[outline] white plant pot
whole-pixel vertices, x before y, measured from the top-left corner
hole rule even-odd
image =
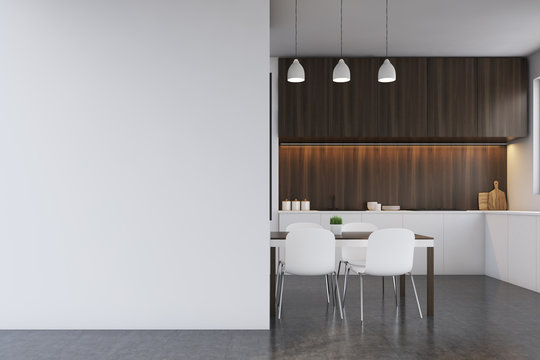
[[[331,232],[335,234],[336,235],[341,235],[342,233],[342,225],[340,224],[334,225],[336,224],[331,224],[330,227]]]

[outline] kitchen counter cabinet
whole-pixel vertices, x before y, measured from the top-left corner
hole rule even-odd
[[[510,215],[508,218],[508,282],[532,290],[537,290],[537,275],[535,270],[537,265],[537,256],[536,252],[537,242],[537,218],[533,216],[514,216]]]
[[[484,228],[484,215],[471,213],[469,214],[444,214],[444,274],[451,275],[483,275],[485,271],[485,251]]]
[[[279,212],[279,229],[284,230],[289,223],[302,221],[319,222],[324,228],[329,228],[329,220],[331,216],[341,216],[345,223],[355,221],[375,223],[379,228],[400,227],[408,228],[416,232],[433,236],[435,240],[435,275],[485,275],[535,291],[540,292],[540,211],[446,211],[390,211],[386,212],[356,211],[339,211]],[[425,256],[415,253],[414,274],[425,274]],[[339,261],[339,253],[336,258]]]
[[[508,281],[508,216],[501,214],[485,214],[485,256],[486,260],[485,265],[485,274],[491,277],[505,281]]]

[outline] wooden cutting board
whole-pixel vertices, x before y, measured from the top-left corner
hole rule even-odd
[[[479,210],[488,210],[488,203],[489,193],[487,192],[482,192],[478,193],[478,202]]]

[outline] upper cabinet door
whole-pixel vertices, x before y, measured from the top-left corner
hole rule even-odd
[[[279,62],[279,138],[324,138],[328,136],[330,123],[333,117],[331,88],[333,66],[331,59],[323,59],[305,58],[300,60],[305,72],[305,81],[301,83],[288,83],[287,78],[287,71],[294,58],[281,58]]]
[[[477,137],[477,77],[476,68],[477,62],[475,58],[428,58],[428,135],[438,137]]]
[[[378,64],[377,59],[371,58],[353,58],[345,60],[349,67],[351,74],[351,81],[346,83],[333,83],[331,76],[329,80],[329,85],[332,89],[333,99],[332,103],[333,109],[333,115],[329,128],[331,137],[340,138],[350,138],[373,137],[377,136],[378,109],[376,105],[377,103],[377,80]],[[337,62],[335,58],[331,65],[331,72]]]
[[[528,80],[528,66],[526,58],[478,58],[478,126],[479,136],[488,137],[506,137],[510,138],[527,136],[528,111],[527,106]]]
[[[391,83],[382,83],[376,82],[378,90],[379,126],[379,131],[378,136],[383,137],[424,137],[428,136],[427,124],[427,62],[426,58],[392,58],[390,59],[396,70],[396,81]],[[379,59],[379,67],[385,59]]]

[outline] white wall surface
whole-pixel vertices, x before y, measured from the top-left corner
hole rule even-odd
[[[0,289],[0,328],[243,328],[264,329],[269,327],[268,250],[268,140],[269,1],[234,0],[184,1],[161,0],[69,1],[6,0],[0,2]]]
[[[535,124],[534,117],[538,118],[538,110],[540,99],[540,94],[537,93],[536,98],[533,94],[534,79],[540,77],[540,50],[528,57],[529,65],[529,137],[518,140],[507,146],[507,172],[508,194],[508,204],[510,210],[540,210],[540,195],[538,195],[540,187],[540,178],[539,174],[540,162],[538,151],[534,149],[533,142],[533,137],[537,138],[540,131],[538,119]],[[533,178],[536,178],[536,187],[533,182]]]
[[[270,57],[270,71],[272,74],[272,101],[271,105],[272,109],[272,167],[272,212],[271,231],[278,231],[279,221],[279,217],[278,212],[281,207],[281,199],[279,199],[279,144],[278,121],[278,112],[279,108],[278,95],[278,57]]]

